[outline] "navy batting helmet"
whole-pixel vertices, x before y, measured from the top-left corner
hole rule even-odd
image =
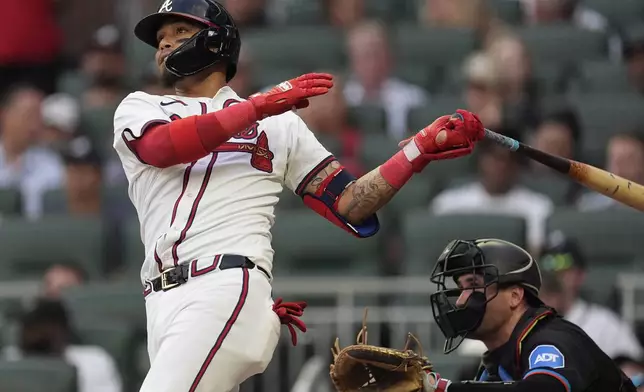
[[[183,77],[193,75],[217,64],[225,62],[227,64],[226,75],[227,81],[231,80],[236,72],[241,43],[239,32],[231,16],[223,6],[214,0],[164,0],[157,12],[142,19],[135,27],[134,33],[139,39],[155,48],[158,48],[157,33],[160,27],[170,18],[182,18],[203,25],[203,29],[189,40],[173,51],[166,59],[165,65],[168,71],[178,77]]]
[[[435,320],[446,338],[444,352],[448,353],[457,348],[470,332],[474,332],[481,325],[487,304],[493,298],[487,298],[485,292],[488,286],[495,284],[500,286],[519,285],[525,289],[526,299],[532,307],[543,305],[538,296],[541,285],[541,275],[538,264],[527,251],[515,244],[497,239],[479,239],[474,241],[456,240],[449,243],[440,256],[432,273],[431,281],[437,285],[437,290],[430,298]],[[462,291],[460,287],[454,287],[450,281],[456,283],[459,277],[470,274],[481,276],[480,282],[470,287],[473,291],[464,306],[457,306],[456,302]]]

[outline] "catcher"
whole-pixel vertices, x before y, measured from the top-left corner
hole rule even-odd
[[[512,243],[495,239],[481,239],[473,241],[457,240],[450,242],[440,256],[430,279],[437,285],[437,290],[430,298],[435,320],[446,338],[444,353],[448,354],[456,349],[465,338],[481,340],[487,348],[475,381],[456,382],[441,378],[425,357],[410,350],[396,350],[366,345],[364,326],[357,344],[340,350],[337,343],[334,349],[334,362],[331,366],[331,377],[337,391],[461,392],[635,392],[636,388],[631,381],[595,343],[577,326],[564,320],[552,309],[545,306],[538,297],[541,281],[541,275],[538,265],[527,251]]]

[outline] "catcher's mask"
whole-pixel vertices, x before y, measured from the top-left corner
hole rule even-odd
[[[532,306],[538,306],[542,303],[538,298],[538,292],[541,285],[541,275],[537,264],[527,251],[516,245],[506,241],[494,239],[481,239],[472,241],[458,240],[451,241],[440,255],[430,278],[437,286],[436,292],[430,296],[434,318],[446,339],[444,350],[446,354],[458,348],[467,335],[479,328],[486,312],[487,303],[496,297],[499,289],[517,284],[526,288],[526,298]],[[472,275],[472,280],[468,279],[467,289],[472,291],[464,304],[456,304],[463,291],[458,279],[466,275]],[[496,283],[496,289],[489,288]]]

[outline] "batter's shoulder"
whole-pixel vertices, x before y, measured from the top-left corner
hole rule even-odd
[[[139,102],[143,101],[153,103],[159,103],[163,100],[162,96],[153,95],[146,93],[142,91],[136,91],[129,94],[121,101],[120,105],[127,104],[133,102]]]

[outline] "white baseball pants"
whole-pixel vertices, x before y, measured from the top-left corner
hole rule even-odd
[[[166,292],[154,292],[146,297],[148,348],[151,367],[139,392],[222,392],[237,391],[239,385],[248,378],[265,370],[271,359],[279,338],[281,324],[278,317],[272,309],[271,286],[266,276],[257,269],[232,268],[214,271],[202,276],[190,278],[187,283]]]

